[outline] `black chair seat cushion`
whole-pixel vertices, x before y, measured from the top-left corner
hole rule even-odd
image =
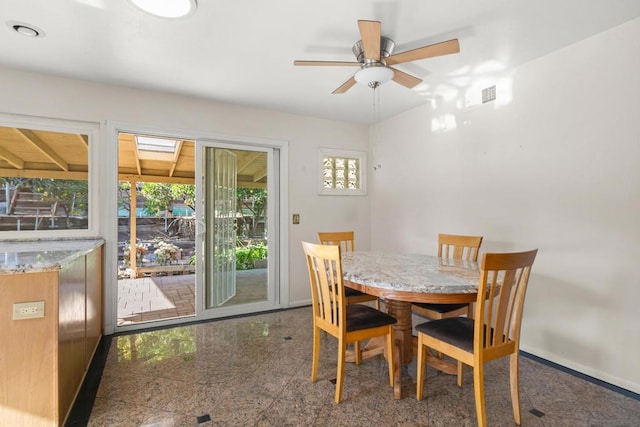
[[[365,296],[372,296],[360,291],[345,286],[345,297]]]
[[[388,314],[369,306],[362,304],[352,304],[346,306],[346,331],[351,332],[359,330],[372,328],[394,324],[397,322],[396,318]]]
[[[439,313],[445,313],[469,306],[467,304],[462,303],[458,304],[446,304],[424,303],[413,303],[413,305],[426,309]]]
[[[420,332],[460,348],[466,351],[473,353],[474,324],[474,320],[466,317],[455,317],[431,321],[419,324],[415,327],[416,331]]]

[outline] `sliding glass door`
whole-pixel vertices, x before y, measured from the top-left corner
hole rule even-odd
[[[208,318],[259,311],[273,307],[277,300],[275,288],[276,277],[274,273],[277,257],[277,243],[271,241],[270,236],[277,236],[276,212],[274,208],[277,204],[277,189],[269,179],[274,176],[274,152],[273,148],[230,144],[218,141],[200,141],[196,141],[196,302],[198,317]]]
[[[281,306],[280,249],[282,224],[280,191],[286,171],[280,171],[281,143],[260,140],[235,142],[191,139],[152,129],[132,130],[113,126],[114,144],[118,153],[118,184],[112,217],[114,221],[114,250],[109,255],[108,281],[115,284],[107,288],[106,301],[113,308],[113,317],[108,320],[116,330],[133,330],[152,326],[162,326],[200,320],[272,310]]]

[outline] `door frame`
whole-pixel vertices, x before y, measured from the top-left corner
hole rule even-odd
[[[280,247],[282,243],[277,241],[268,244],[269,255],[274,254],[268,257],[268,291],[267,300],[239,305],[223,306],[207,309],[205,303],[204,294],[206,285],[204,277],[204,252],[196,250],[197,259],[196,277],[196,311],[200,313],[199,319],[206,319],[271,310],[280,308],[280,290],[276,285],[280,276],[276,263],[281,255]],[[197,139],[196,144],[196,175],[204,179],[204,166],[203,149],[208,148],[255,151],[261,151],[267,153],[268,165],[268,192],[274,199],[269,198],[267,205],[267,217],[269,221],[269,236],[272,232],[277,236],[282,224],[279,223],[278,193],[277,184],[279,179],[274,173],[279,169],[275,163],[274,147],[232,143],[226,140]],[[200,187],[196,182],[196,198],[198,205],[196,209],[196,247],[201,245],[203,229],[202,207],[204,183],[200,182]]]
[[[115,333],[195,322],[212,318],[229,316],[224,310],[216,315],[201,316],[197,308],[195,317],[187,317],[128,325],[117,326],[117,216],[118,162],[118,136],[119,132],[153,135],[161,137],[216,141],[236,146],[255,147],[268,147],[278,151],[279,156],[274,156],[278,172],[275,178],[279,184],[278,199],[273,214],[279,231],[277,240],[278,260],[277,265],[269,265],[274,268],[275,278],[273,304],[263,308],[258,307],[254,304],[247,304],[245,314],[256,312],[288,307],[290,303],[289,298],[289,274],[288,267],[289,261],[288,198],[289,187],[288,175],[288,141],[275,139],[233,135],[211,132],[149,126],[134,123],[117,121],[106,121],[102,139],[105,143],[99,144],[101,164],[92,165],[100,170],[101,193],[105,201],[105,209],[100,213],[99,230],[105,241],[103,278],[104,310],[104,334],[109,335]]]

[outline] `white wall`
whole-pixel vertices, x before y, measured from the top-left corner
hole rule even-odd
[[[456,109],[455,100],[417,108],[382,123],[375,161],[383,166],[370,173],[370,197],[317,196],[316,191],[316,149],[321,146],[358,150],[366,147],[367,129],[363,126],[253,109],[166,94],[108,86],[0,68],[0,112],[95,122],[113,120],[155,127],[289,140],[289,213],[301,213],[301,225],[289,225],[289,272],[291,305],[309,301],[309,290],[300,240],[316,240],[316,230],[343,228],[355,229],[358,247],[435,253],[437,232],[483,234],[485,251],[501,251],[539,248],[525,311],[522,344],[524,350],[640,393],[640,335],[634,315],[640,296],[636,262],[640,257],[640,173],[638,169],[640,154],[640,60],[634,41],[640,38],[640,19],[532,62],[504,75],[499,90],[505,87],[512,101],[499,107],[498,102],[468,111]],[[448,114],[456,118],[456,129],[444,132],[432,132],[431,121]],[[101,168],[115,161],[115,153],[104,152]]]
[[[539,248],[525,306],[521,349],[633,391],[640,392],[640,335],[636,313],[640,296],[640,96],[640,57],[636,43],[640,36],[640,20],[636,20],[526,64],[498,78],[498,101],[468,111],[455,106],[464,96],[413,109],[382,123],[375,162],[383,166],[371,178],[372,247],[435,254],[438,232],[484,235],[483,251],[513,251]],[[432,131],[432,120],[447,116],[455,118],[455,128],[447,131]]]
[[[364,248],[369,246],[369,226],[368,197],[317,196],[317,150],[320,146],[363,151],[368,150],[368,131],[366,126],[248,108],[167,94],[98,84],[0,68],[0,112],[5,113],[94,122],[99,122],[104,127],[107,120],[171,130],[185,130],[185,136],[194,132],[265,138],[289,141],[289,212],[284,213],[289,219],[289,295],[285,297],[285,304],[294,305],[310,303],[310,289],[300,240],[317,241],[317,231],[336,227],[355,230],[359,245]],[[103,133],[99,169],[112,168],[117,159],[115,152],[107,152]],[[101,198],[101,212],[116,208],[115,196],[112,200]],[[300,213],[301,225],[291,225],[291,213]],[[107,240],[107,251],[115,248],[113,241]]]

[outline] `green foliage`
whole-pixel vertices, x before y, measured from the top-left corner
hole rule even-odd
[[[254,268],[254,261],[258,260],[267,259],[268,255],[267,247],[262,243],[257,245],[241,246],[236,247],[236,270],[246,270]],[[192,255],[189,260],[189,265],[195,265],[196,261],[196,256]]]
[[[140,192],[145,198],[145,202],[144,207],[146,211],[155,214],[167,210],[170,204],[175,200],[181,200],[190,207],[195,208],[195,186],[187,184],[178,184],[156,183],[145,182],[141,184]]]
[[[238,212],[243,213],[243,209],[246,209],[252,212],[252,221],[246,224],[250,235],[256,230],[259,222],[263,219],[266,214],[268,190],[255,188],[237,188],[236,192],[237,198],[237,206]]]
[[[236,250],[236,270],[245,270],[252,269],[255,267],[253,265],[254,261],[259,260],[266,259],[268,255],[267,251],[267,247],[262,243],[256,245],[250,245],[242,247],[238,247]]]
[[[185,184],[172,184],[171,187],[171,193],[174,200],[183,200],[185,204],[195,210],[195,185]]]
[[[145,198],[144,206],[145,210],[151,214],[157,214],[161,211],[165,211],[172,199],[170,184],[144,182],[140,188],[140,192]]]

